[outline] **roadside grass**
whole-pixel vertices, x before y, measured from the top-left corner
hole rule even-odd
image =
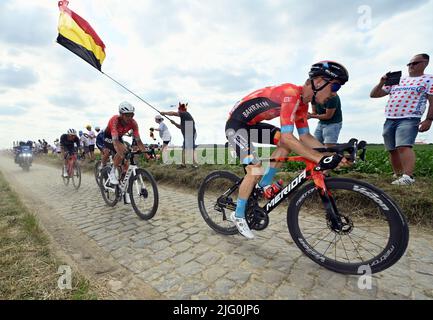
[[[90,285],[88,280],[73,270],[72,275],[72,290],[62,290],[58,288],[58,280],[61,275],[57,274],[59,267],[64,264],[55,257],[51,251],[48,238],[39,225],[35,216],[29,212],[15,193],[11,190],[0,171],[0,299],[7,300],[88,300],[97,299],[98,295]]]
[[[433,228],[433,175],[433,146],[418,146],[414,149],[419,157],[417,163],[418,169],[416,179],[416,183],[412,186],[403,187],[390,185],[393,180],[388,158],[381,145],[371,147],[367,154],[367,160],[350,169],[343,169],[338,172],[332,172],[333,176],[353,178],[365,181],[381,189],[394,199],[403,211],[411,225],[423,226]],[[204,179],[210,172],[217,170],[227,170],[243,177],[243,167],[237,164],[207,165],[200,165],[198,169],[191,166],[182,169],[177,165],[164,165],[160,162],[149,162],[141,159],[139,162],[140,166],[147,168],[153,175],[157,182],[183,189],[187,188],[196,192]],[[288,163],[277,177],[281,177],[286,183],[296,176],[303,167],[302,163]],[[61,162],[55,155],[41,156],[38,161],[53,164],[59,167]],[[94,163],[81,162],[83,171],[93,172]],[[228,159],[228,154],[220,151],[208,155],[215,159],[219,154],[218,159]],[[266,152],[265,157],[269,154],[269,150],[263,152],[259,149],[259,156]]]

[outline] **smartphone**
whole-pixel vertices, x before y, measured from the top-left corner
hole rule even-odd
[[[402,72],[400,71],[396,71],[398,72],[390,72],[386,74],[387,78],[385,85],[388,86],[398,85],[402,76]]]

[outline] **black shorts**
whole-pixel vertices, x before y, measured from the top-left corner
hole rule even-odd
[[[171,140],[167,141],[163,141],[163,145],[167,145],[168,146]]]
[[[88,148],[89,146],[89,151],[92,152],[96,151],[95,150],[95,145],[89,145]]]
[[[113,144],[112,137],[106,134],[105,133],[104,142],[104,148],[105,148],[111,151],[111,152],[114,156],[116,153],[116,151]],[[119,142],[123,143],[123,142],[122,138],[119,138]]]
[[[226,124],[226,136],[231,147],[236,150],[236,155],[242,160],[249,155],[253,154],[254,148],[253,143],[276,145],[278,142],[280,134],[280,129],[270,124],[264,123],[260,123],[253,125],[249,125],[246,123],[233,119],[229,119]]]

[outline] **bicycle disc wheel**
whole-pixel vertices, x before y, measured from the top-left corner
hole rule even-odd
[[[113,185],[108,181],[109,179],[109,174],[111,170],[111,167],[106,167],[101,170],[100,180],[99,184],[102,196],[105,202],[108,206],[113,207],[116,205],[120,198],[120,191],[118,185]]]
[[[75,162],[73,170],[72,181],[73,184],[75,189],[77,190],[80,188],[81,182],[81,172],[80,165],[76,162]]]
[[[325,181],[334,206],[344,226],[336,229],[328,218],[320,196],[314,184],[309,184],[296,193],[290,204],[287,215],[288,228],[293,239],[302,252],[315,262],[329,269],[339,273],[359,275],[364,273],[361,268],[370,267],[372,273],[379,272],[391,266],[399,260],[407,248],[409,236],[409,229],[405,218],[394,201],[381,190],[364,182],[351,179],[337,178],[329,178]]]
[[[130,194],[131,204],[135,212],[141,219],[146,220],[153,218],[157,211],[159,202],[159,197],[157,185],[155,180],[151,174],[147,170],[141,169],[137,169],[135,174],[130,180],[128,191]]]
[[[214,230],[219,233],[226,235],[234,235],[238,233],[238,231],[234,223],[229,220],[231,213],[236,210],[236,206],[239,188],[239,183],[241,179],[233,173],[225,171],[216,171],[209,174],[204,180],[199,188],[198,197],[198,204],[200,212],[206,223]]]
[[[100,175],[102,167],[102,161],[100,160],[96,162],[94,168],[94,173],[95,179],[97,184],[99,185]]]
[[[62,179],[65,186],[68,186],[70,181],[69,175],[68,177],[65,177],[65,168],[63,165],[62,172]]]

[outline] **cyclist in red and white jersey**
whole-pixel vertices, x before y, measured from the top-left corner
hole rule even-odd
[[[230,113],[226,126],[226,135],[230,145],[235,149],[238,156],[246,168],[246,175],[239,188],[236,211],[231,214],[230,218],[236,225],[240,233],[250,239],[255,238],[245,219],[245,211],[248,199],[262,172],[260,163],[254,154],[254,148],[252,143],[271,144],[278,146],[271,158],[285,157],[292,151],[305,158],[318,163],[318,170],[334,169],[342,162],[346,162],[340,155],[326,156],[312,149],[324,146],[310,134],[308,123],[308,106],[309,102],[322,104],[337,94],[336,92],[348,81],[349,76],[345,67],[338,63],[330,61],[323,61],[313,65],[309,73],[309,78],[303,86],[287,84],[260,89],[250,94],[237,103]],[[258,186],[262,188],[270,185],[281,164],[272,163],[263,176]],[[281,129],[261,121],[272,119],[280,117]],[[299,135],[299,140],[293,135],[295,126]]]
[[[104,137],[104,148],[102,160],[102,166],[104,167],[109,160],[110,151],[116,154],[113,160],[113,166],[109,177],[112,184],[118,184],[119,182],[115,174],[116,168],[121,164],[127,150],[123,142],[122,137],[132,129],[134,138],[137,142],[137,145],[141,152],[145,152],[145,147],[141,141],[137,122],[133,119],[135,110],[134,106],[127,102],[122,102],[119,106],[119,115],[116,115],[111,118],[105,130]]]

